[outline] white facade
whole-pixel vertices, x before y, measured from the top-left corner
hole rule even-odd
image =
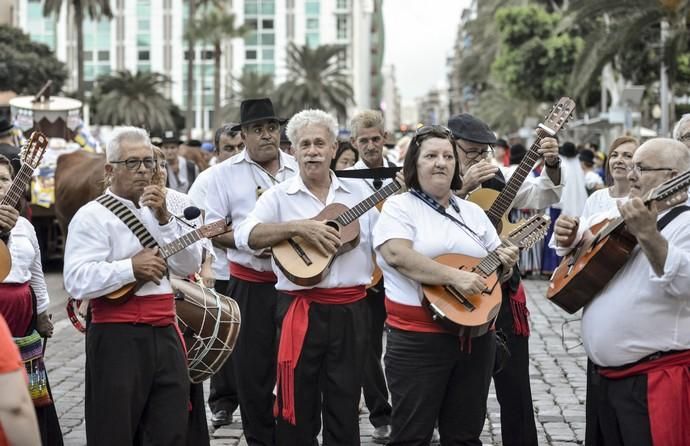
[[[383,94],[381,107],[384,117],[385,127],[388,132],[394,133],[399,130],[401,122],[401,99],[397,84],[395,72],[395,66],[391,65],[383,66],[382,72],[383,78]]]
[[[287,78],[286,52],[289,41],[298,45],[343,44],[347,47],[346,56],[341,62],[352,77],[355,104],[352,111],[380,106],[372,102],[372,80],[380,68],[372,67],[372,34],[372,15],[381,14],[380,0],[228,0],[228,10],[236,15],[236,27],[243,23],[252,25],[255,31],[244,38],[224,42],[221,66],[221,104],[231,95],[232,76],[239,77],[245,69],[274,75],[274,84],[278,85]],[[173,82],[166,94],[185,111],[186,107],[187,43],[183,37],[189,2],[181,0],[110,0],[114,19],[95,22],[87,19],[84,24],[85,83],[89,91],[98,76],[119,70],[159,72],[170,77]],[[44,0],[10,0],[13,5],[14,24],[31,35],[32,39],[48,44],[68,66],[70,76],[65,91],[76,90],[76,39],[69,2],[65,1],[58,18],[45,18],[41,15]],[[195,59],[195,92],[196,128],[209,129],[212,119],[213,91],[213,48],[197,41]]]

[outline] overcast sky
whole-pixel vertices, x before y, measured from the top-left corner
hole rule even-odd
[[[385,44],[384,63],[395,65],[397,82],[403,100],[410,100],[423,95],[446,77],[446,58],[453,46],[462,9],[469,5],[470,0],[383,0],[383,7],[385,34]]]

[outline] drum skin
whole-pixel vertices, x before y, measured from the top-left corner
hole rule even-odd
[[[241,322],[239,307],[234,300],[200,284],[172,277],[170,281],[174,291],[178,325],[182,333],[186,345],[189,371],[189,378],[192,383],[199,383],[209,378],[218,371],[229,357],[233,350],[239,333]]]

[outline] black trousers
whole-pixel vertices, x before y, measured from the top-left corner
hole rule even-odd
[[[244,434],[248,445],[275,445],[274,435],[275,425],[273,414],[273,391],[276,381],[276,292],[274,283],[258,283],[246,281],[231,277],[227,293],[238,303],[242,318],[242,324],[234,350],[231,356],[234,370]]]
[[[233,355],[231,355],[222,367],[210,378],[210,389],[208,403],[211,410],[214,413],[220,410],[226,410],[231,417],[239,405],[237,387],[235,377],[233,361]],[[229,295],[228,290],[229,280],[217,280],[215,283],[215,289],[218,293]]]
[[[492,331],[483,336],[472,339],[471,352],[461,351],[458,337],[446,334],[413,332],[387,327],[387,347],[385,356],[386,374],[393,403],[391,445],[428,445],[437,421],[442,444],[463,445],[481,445],[480,437],[486,417],[486,405],[495,355],[495,335]]]
[[[191,409],[189,412],[187,436],[187,446],[210,446],[210,439],[205,409],[203,383],[194,384],[190,382],[190,390],[189,401],[191,405]]]
[[[109,445],[185,445],[188,421],[189,384],[186,361],[178,334],[173,326],[157,327],[141,324],[113,323],[90,323],[86,340],[86,355],[85,410],[87,442],[90,446]]]
[[[360,445],[358,406],[361,390],[364,363],[369,342],[369,310],[366,299],[354,303],[339,305],[320,304],[312,303],[309,312],[309,325],[305,338],[302,351],[294,372],[294,384],[296,425],[291,425],[280,417],[277,419],[276,444],[293,446],[316,445],[322,417],[324,426],[323,443],[330,446]],[[277,318],[281,322],[293,298],[289,295],[279,294]]]
[[[500,406],[502,442],[504,446],[538,446],[529,373],[529,336],[517,336],[515,333],[509,293],[504,285],[502,302],[496,324],[496,328],[502,332],[505,337],[507,347],[510,352],[510,356],[500,371],[493,376],[497,399]]]
[[[370,412],[369,418],[372,425],[378,427],[391,424],[392,408],[388,401],[389,395],[381,361],[383,350],[383,330],[386,317],[385,302],[385,293],[382,281],[374,287],[368,289],[366,299],[369,309],[371,319],[370,332],[370,341],[364,368],[363,391],[366,405]]]
[[[611,379],[603,377],[597,373],[592,363],[588,360],[588,373],[586,409],[586,438],[585,445],[590,446],[653,446],[652,440],[647,401],[647,376],[643,374],[621,379]]]

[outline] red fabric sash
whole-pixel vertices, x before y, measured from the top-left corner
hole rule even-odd
[[[277,276],[271,271],[257,271],[234,262],[229,262],[229,268],[230,274],[234,277],[241,280],[257,283],[273,283],[277,282]]]
[[[13,337],[21,337],[25,336],[31,322],[33,314],[32,300],[30,287],[28,282],[19,284],[13,283],[4,283],[0,284],[0,313],[5,319]]]
[[[175,310],[173,293],[141,296],[136,295],[121,303],[117,301],[113,302],[105,298],[93,299],[91,302],[92,318],[92,323],[133,323],[144,324],[161,327],[175,324]]]
[[[625,369],[609,368],[598,368],[599,373],[603,376],[610,379],[620,379],[642,374],[647,374],[647,400],[652,439],[655,446],[687,446],[690,442],[690,349],[679,353],[664,355],[657,359],[641,362]]]
[[[433,320],[430,310],[422,306],[415,306],[398,303],[385,296],[385,306],[387,315],[386,322],[389,326],[406,331],[433,333],[452,333],[440,324]]]
[[[286,292],[294,297],[283,319],[278,351],[277,380],[277,387],[281,395],[282,411],[276,398],[274,406],[274,416],[280,416],[291,424],[296,426],[296,418],[294,402],[294,371],[301,354],[309,323],[309,310],[311,303],[342,305],[356,302],[366,297],[366,290],[365,285],[352,287],[327,289],[319,288]]]
[[[511,309],[513,320],[514,333],[518,336],[530,336],[530,331],[528,318],[529,312],[526,302],[526,296],[522,282],[520,282],[518,288],[514,294],[508,289],[510,299]]]

